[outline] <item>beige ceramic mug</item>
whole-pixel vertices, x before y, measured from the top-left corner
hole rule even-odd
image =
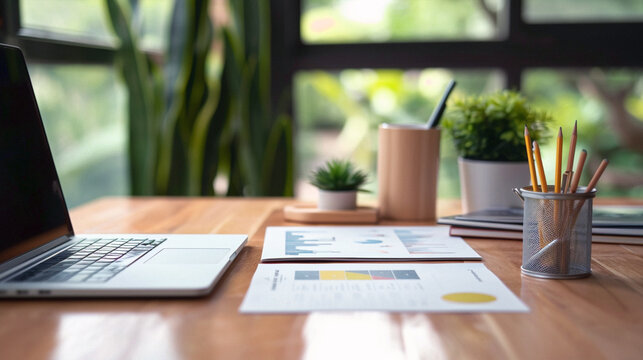
[[[382,218],[417,221],[432,221],[436,219],[436,203],[439,160],[440,134],[440,129],[428,129],[422,125],[400,125],[382,124],[379,129],[378,166],[378,199],[379,213]]]

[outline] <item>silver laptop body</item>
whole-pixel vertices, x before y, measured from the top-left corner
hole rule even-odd
[[[197,296],[209,293],[218,280],[247,242],[247,235],[179,234],[74,234],[66,205],[22,53],[18,48],[0,44],[0,229],[3,235],[0,239],[0,297],[66,297]]]

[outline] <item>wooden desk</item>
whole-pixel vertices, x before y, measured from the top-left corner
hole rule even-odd
[[[483,256],[485,264],[518,296],[532,309],[527,314],[446,314],[362,312],[314,313],[307,315],[240,315],[238,309],[260,257],[266,225],[293,225],[283,221],[280,209],[291,200],[277,199],[152,199],[107,198],[73,210],[72,217],[77,232],[246,233],[251,237],[249,243],[209,297],[194,299],[0,301],[0,359],[173,359],[177,358],[220,359],[336,359],[344,358],[425,359],[639,359],[643,358],[643,246],[597,244],[593,246],[592,276],[582,280],[543,280],[520,276],[521,242],[506,240],[467,240]],[[440,203],[440,216],[458,212],[457,203]]]

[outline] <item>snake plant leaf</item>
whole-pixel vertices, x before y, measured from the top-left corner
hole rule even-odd
[[[220,144],[223,131],[229,112],[229,94],[213,90],[220,88],[220,83],[218,87],[214,84],[211,85],[212,92],[211,96],[216,97],[216,106],[212,115],[209,120],[203,148],[202,171],[200,182],[200,193],[204,195],[215,195],[213,183],[218,173],[220,155]]]
[[[128,132],[129,137],[128,146],[132,195],[151,195],[154,191],[154,177],[156,137],[148,135],[154,134],[155,118],[155,77],[153,73],[157,70],[148,61],[144,53],[140,50],[138,38],[130,26],[133,18],[131,3],[123,0],[106,0],[107,8],[111,25],[120,42],[116,55],[116,67],[126,83],[129,93],[128,111],[130,120]]]
[[[177,127],[185,106],[185,98],[183,92],[187,87],[190,74],[191,59],[187,42],[191,37],[189,32],[192,11],[190,1],[176,0],[174,4],[170,28],[170,34],[166,61],[164,72],[167,79],[165,93],[166,107],[160,130],[159,158],[157,168],[156,180],[157,192],[163,194],[180,193],[183,181],[181,181],[183,171],[187,171],[185,152],[182,148],[182,142],[177,133]]]
[[[201,193],[201,178],[204,174],[203,167],[205,145],[210,119],[214,113],[217,103],[216,92],[211,91],[206,69],[210,46],[212,39],[212,27],[207,13],[209,1],[200,1],[176,0],[171,26],[172,32],[170,40],[166,70],[169,80],[166,95],[168,106],[162,129],[162,141],[157,178],[157,184],[160,193],[197,195]]]
[[[119,71],[125,80],[129,91],[130,113],[130,158],[133,194],[190,195],[214,195],[213,182],[218,174],[228,175],[229,181],[227,195],[275,195],[292,194],[292,120],[287,115],[273,116],[270,107],[270,5],[268,0],[242,0],[229,2],[232,24],[224,26],[219,34],[223,45],[223,68],[219,78],[213,77],[208,70],[211,44],[215,34],[209,15],[209,0],[174,0],[168,46],[162,57],[164,64],[162,69],[141,50],[136,35],[132,9],[138,8],[138,0],[105,0],[114,31],[121,43],[117,58]]]
[[[215,179],[218,173],[228,174],[228,185],[233,184],[232,156],[233,141],[238,123],[233,121],[234,116],[236,113],[237,102],[233,91],[230,90],[229,84],[235,82],[229,78],[233,75],[229,67],[237,65],[232,61],[229,61],[227,57],[232,56],[230,51],[226,47],[226,51],[218,90],[219,95],[216,109],[211,121],[211,125],[206,142],[204,161],[204,175],[201,186],[203,193],[214,193],[211,179]],[[228,190],[226,195],[241,195],[241,193],[235,193]],[[226,31],[224,28],[220,34],[225,41]]]
[[[268,139],[265,154],[263,161],[262,174],[263,183],[262,186],[264,195],[276,195],[293,196],[293,183],[294,175],[292,155],[293,151],[292,134],[292,118],[285,114],[281,114],[275,123]]]

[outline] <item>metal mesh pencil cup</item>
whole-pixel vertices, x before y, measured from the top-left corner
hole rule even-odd
[[[549,192],[533,192],[531,185],[520,189],[513,189],[524,200],[523,229],[523,251],[521,271],[526,275],[543,278],[558,279],[569,279],[585,277],[591,275],[592,201],[596,194],[596,189],[585,194],[585,188],[579,188],[577,193],[555,193],[553,186],[548,188]]]

